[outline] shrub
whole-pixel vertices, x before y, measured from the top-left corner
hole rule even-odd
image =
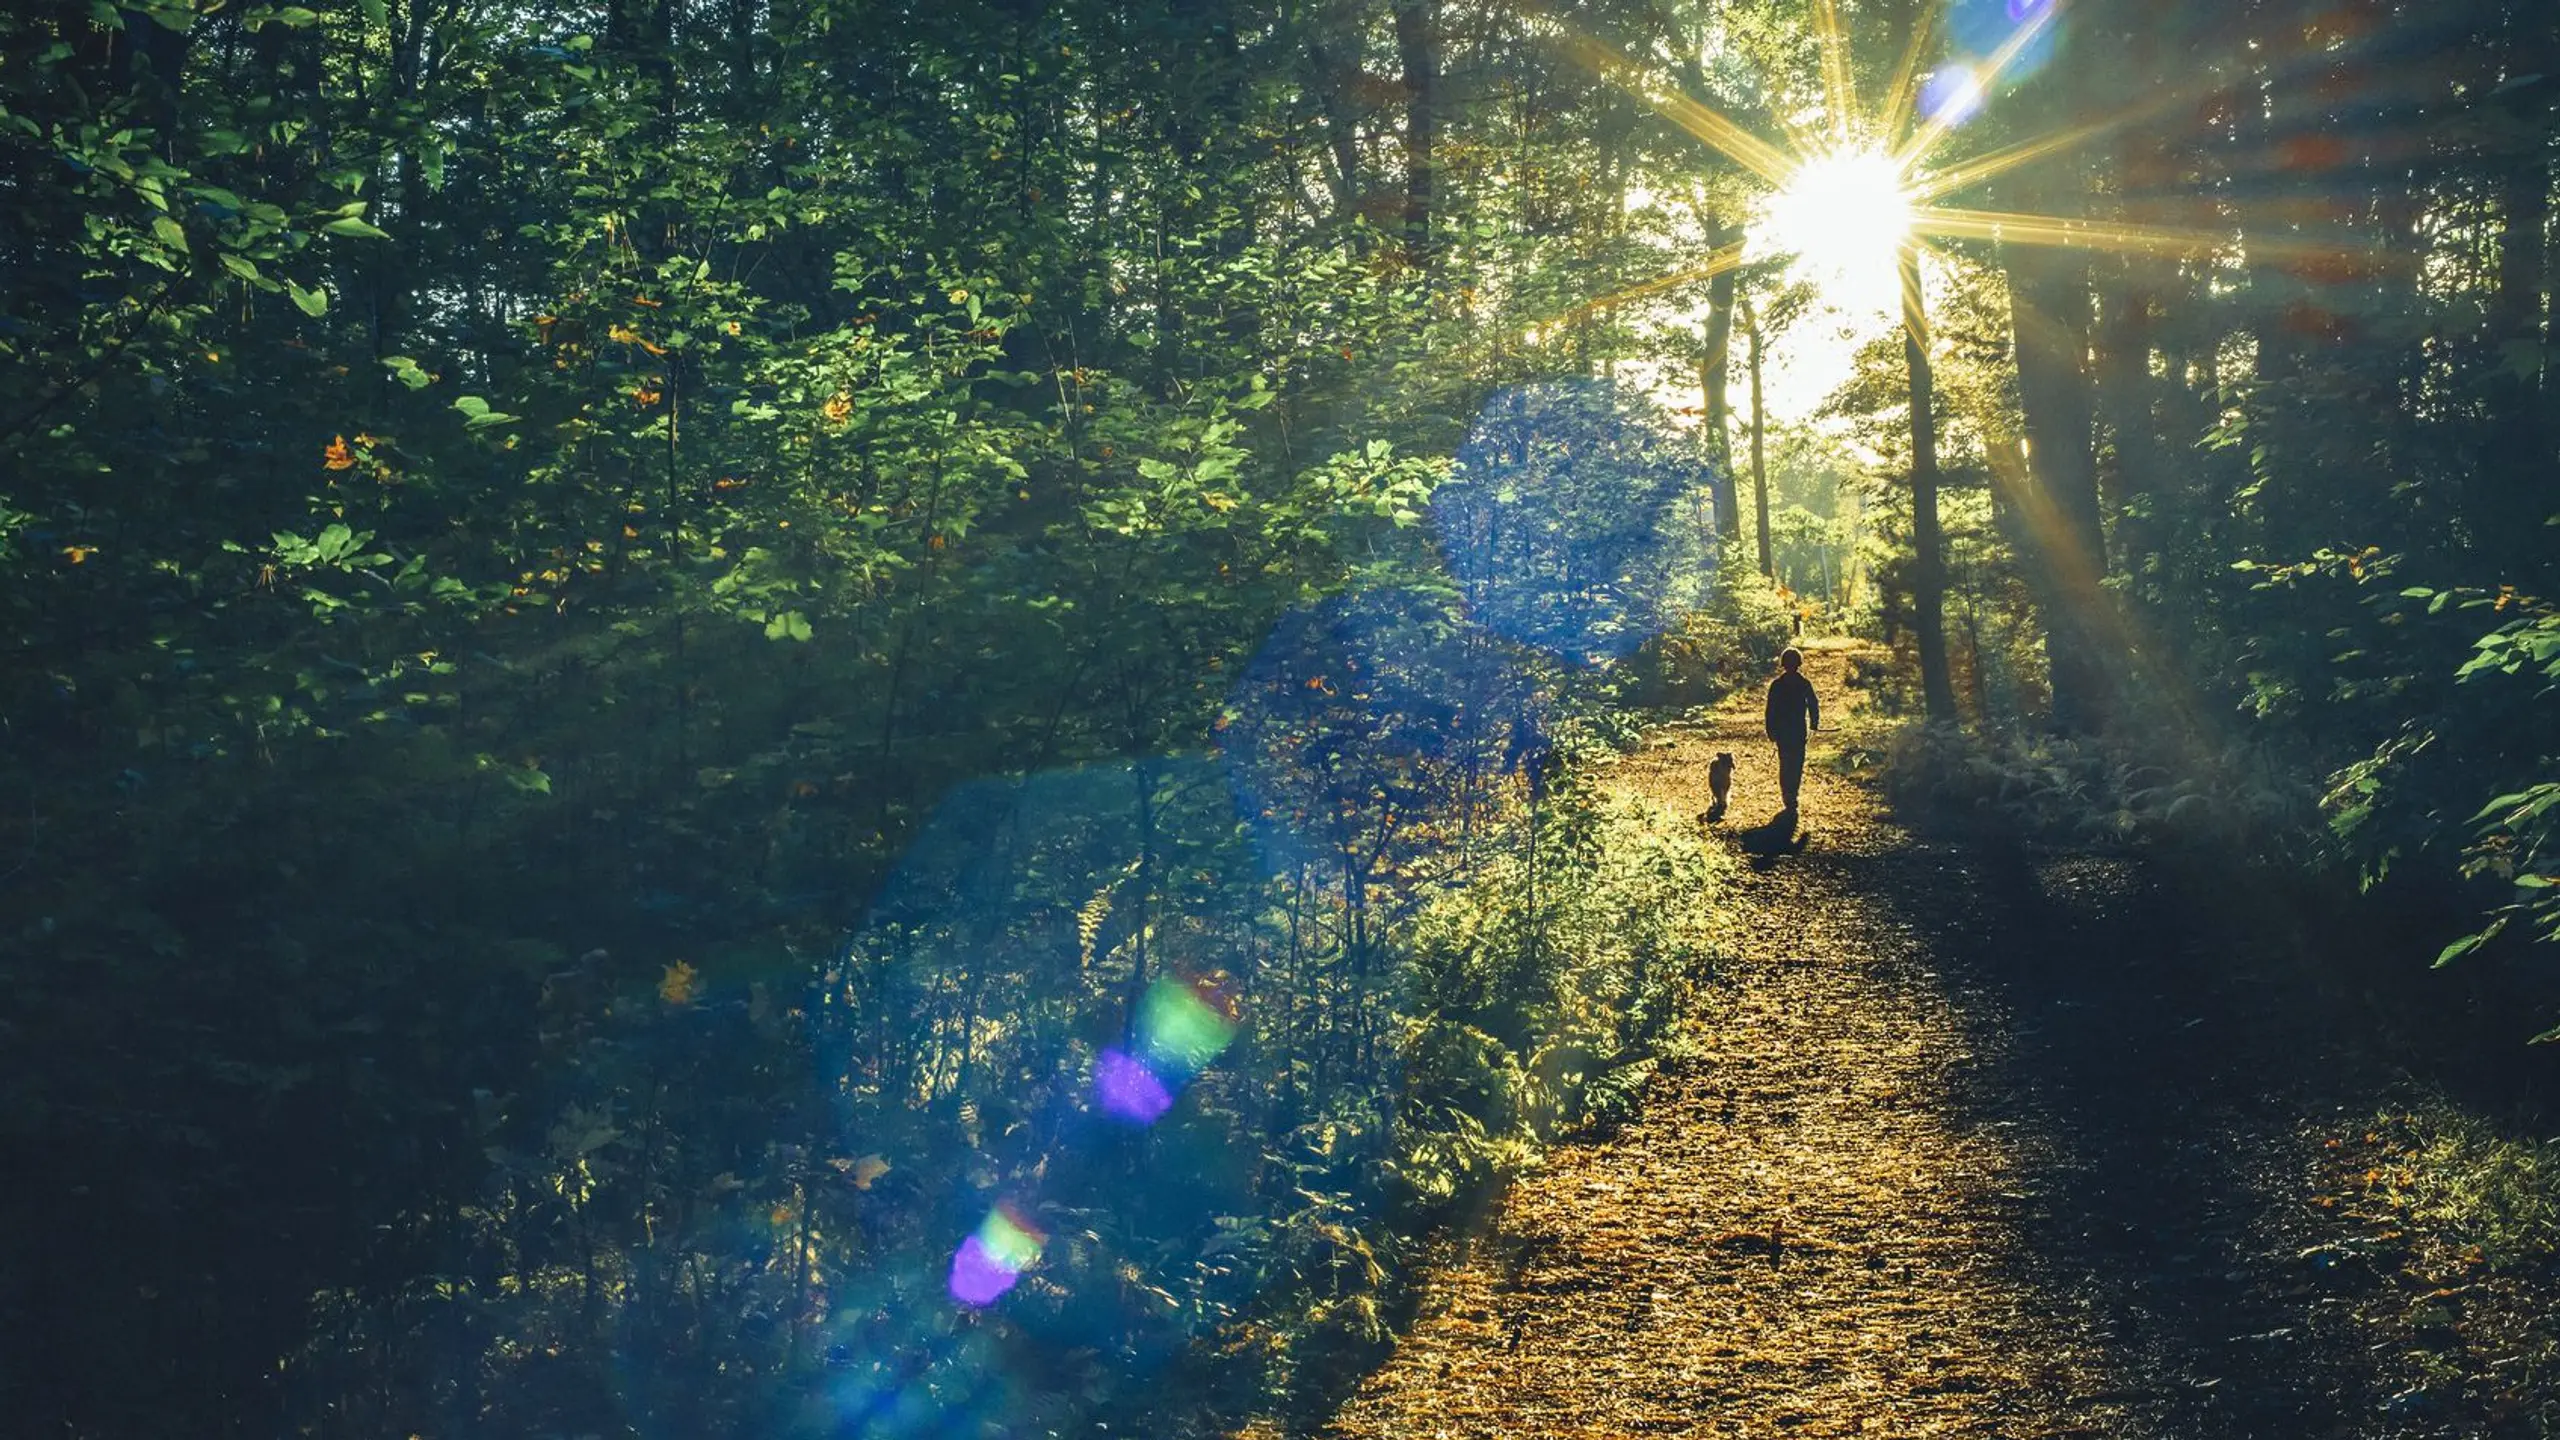
[[[1728,573],[1714,585],[1702,607],[1683,613],[1672,627],[1640,648],[1615,677],[1614,695],[1625,703],[1652,708],[1681,708],[1714,704],[1741,683],[1765,674],[1792,638],[1793,614],[1775,587],[1755,572]]]
[[[2165,844],[2218,850],[2253,859],[2299,858],[2317,845],[2316,797],[2257,747],[2243,744],[2209,752],[2154,731],[2097,738],[1975,734],[1945,725],[1913,724],[1896,731],[1885,747],[1881,771],[1884,792],[1900,818],[1926,828],[2075,845],[2138,846]]]

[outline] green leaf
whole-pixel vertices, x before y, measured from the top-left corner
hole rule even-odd
[[[378,28],[387,26],[388,21],[386,0],[361,0],[361,9],[367,23]]]
[[[350,216],[331,220],[322,227],[325,232],[334,235],[350,237],[387,240],[391,238],[388,233],[360,219]]]
[[[320,291],[306,289],[290,281],[285,281],[285,288],[294,305],[307,316],[317,319],[326,313],[329,303],[327,295]]]
[[[2486,931],[2465,936],[2444,947],[2434,961],[2432,966],[2440,968],[2458,959],[2479,947],[2486,938]]]
[[[426,388],[435,381],[413,358],[405,356],[389,356],[381,361],[405,387],[414,391]]]
[[[254,263],[245,258],[225,251],[218,256],[219,262],[225,270],[238,277],[253,284],[265,284],[265,278]]]
[[[513,423],[519,419],[516,415],[494,411],[484,398],[474,395],[464,395],[454,401],[452,408],[466,416],[466,430],[475,430]]]
[[[779,613],[767,622],[764,633],[769,640],[789,640],[805,642],[812,638],[812,628],[805,615],[795,610]]]
[[[152,234],[165,245],[182,253],[190,252],[190,246],[183,228],[173,218],[163,215],[154,218],[151,225]]]

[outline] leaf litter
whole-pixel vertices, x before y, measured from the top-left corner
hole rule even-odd
[[[1496,1204],[1479,1230],[1440,1245],[1414,1325],[1324,1428],[1333,1437],[1616,1436],[2377,1436],[2530,1433],[2499,1422],[2539,1408],[2438,1383],[2402,1354],[2424,1320],[2391,1296],[2441,1277],[2388,1273],[2406,1245],[2371,1214],[2319,1205],[2345,1182],[2333,1135],[2341,1112],[2371,1114],[2398,1081],[2389,1068],[2212,960],[2213,935],[2182,929],[2142,864],[2121,856],[2037,855],[1926,843],[1892,824],[1875,793],[1815,748],[1805,778],[1803,840],[1753,822],[1775,811],[1775,763],[1750,686],[1719,709],[1673,726],[1612,769],[1607,784],[1702,825],[1708,760],[1726,750],[1737,762],[1726,836],[1753,860],[1727,918],[1727,965],[1632,1122],[1559,1149]],[[1834,713],[1855,709],[1847,646],[1809,647],[1808,670]]]

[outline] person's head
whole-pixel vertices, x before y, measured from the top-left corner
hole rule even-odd
[[[1783,650],[1779,658],[1783,669],[1787,672],[1792,673],[1799,671],[1803,660],[1801,651],[1791,646]]]

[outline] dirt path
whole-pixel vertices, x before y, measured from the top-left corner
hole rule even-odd
[[[2298,1077],[2354,1074],[2286,1033],[2251,1033],[2250,1006],[2185,971],[2206,969],[2130,862],[2081,858],[1993,863],[1955,847],[1922,845],[1884,821],[1872,792],[1833,773],[1818,740],[1805,787],[1806,846],[1747,870],[1734,900],[1735,958],[1699,1037],[1703,1056],[1658,1078],[1640,1119],[1606,1140],[1563,1148],[1501,1201],[1487,1233],[1452,1252],[1408,1338],[1331,1422],[1337,1437],[1646,1435],[2305,1436],[2432,1433],[2421,1415],[2394,1415],[2340,1297],[2360,1281],[2318,1255],[2338,1221],[2310,1201],[2344,1097]],[[1733,831],[1775,811],[1774,761],[1748,697],[1622,764],[1610,783],[1688,813],[1704,808],[1706,762],[1719,749],[1737,756]],[[1808,667],[1827,702],[1841,704],[1849,652],[1825,650]]]

